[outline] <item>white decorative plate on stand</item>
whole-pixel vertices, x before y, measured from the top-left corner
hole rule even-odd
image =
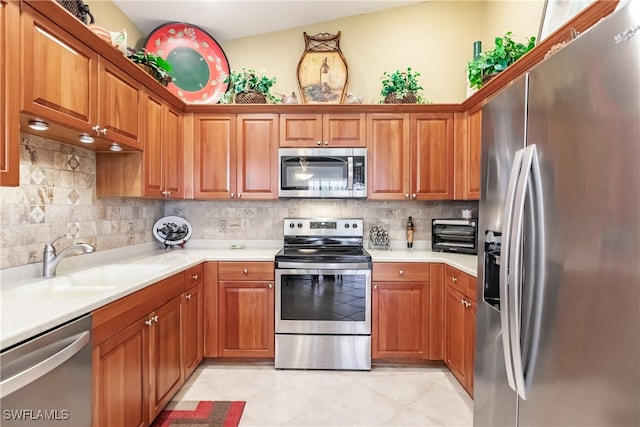
[[[190,223],[183,218],[175,216],[167,216],[157,221],[153,227],[153,234],[157,240],[165,245],[165,249],[171,246],[178,246],[183,247],[186,242],[190,237],[192,233],[192,228]]]

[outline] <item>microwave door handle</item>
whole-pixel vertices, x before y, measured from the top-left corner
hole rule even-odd
[[[352,190],[353,188],[354,168],[353,156],[349,156],[347,159],[348,167],[348,177],[347,190]]]

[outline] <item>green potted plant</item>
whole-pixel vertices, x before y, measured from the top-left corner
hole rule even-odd
[[[418,92],[424,88],[418,82],[418,78],[421,74],[409,67],[404,71],[397,70],[390,74],[385,71],[382,77],[382,89],[380,93],[384,98],[382,102],[387,103],[419,103],[423,102],[422,96]]]
[[[226,93],[222,95],[219,102],[225,104],[235,101],[237,103],[266,103],[267,101],[271,103],[276,103],[281,102],[279,98],[270,93],[271,87],[276,83],[276,78],[267,77],[264,70],[258,75],[255,70],[242,67],[240,71],[231,70],[222,82],[228,84],[228,88]]]
[[[507,32],[504,36],[495,38],[495,47],[482,53],[477,58],[467,63],[467,74],[470,87],[476,89],[480,89],[486,81],[495,75],[503,71],[535,46],[536,37],[532,36],[527,39],[526,43],[515,42],[512,38],[512,32]]]
[[[169,73],[172,71],[172,67],[170,63],[164,59],[143,49],[138,51],[132,49],[128,49],[127,57],[135,63],[139,65],[143,68],[164,86],[166,86],[173,80]]]

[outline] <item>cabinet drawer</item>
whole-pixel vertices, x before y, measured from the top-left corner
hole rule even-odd
[[[193,266],[185,270],[185,290],[191,289],[193,287],[203,282],[204,268],[204,264],[198,264],[200,265]]]
[[[445,284],[455,289],[466,296],[474,300],[477,298],[475,296],[476,292],[476,282],[475,278],[467,274],[460,271],[449,266],[445,266]]]
[[[429,269],[428,264],[424,263],[374,263],[372,270],[372,281],[429,281]]]
[[[272,280],[274,279],[274,262],[218,262],[218,279],[235,281]]]

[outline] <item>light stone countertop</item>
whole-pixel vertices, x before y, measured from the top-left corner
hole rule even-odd
[[[50,279],[39,278],[21,282],[19,286],[4,288],[0,293],[0,333],[0,346],[2,350],[85,314],[190,267],[206,261],[273,261],[281,246],[261,247],[252,247],[251,242],[242,243],[243,249],[233,249],[228,245],[224,247],[208,247],[207,240],[199,243],[190,244],[188,249],[176,249],[168,251],[144,247],[133,256],[129,255],[124,259],[107,259],[101,264],[95,264],[89,268],[77,268],[73,270],[60,272],[56,278]],[[475,276],[477,265],[477,256],[439,253],[426,250],[394,250],[390,251],[370,250],[373,262],[441,262]],[[82,256],[72,257],[81,261]]]

